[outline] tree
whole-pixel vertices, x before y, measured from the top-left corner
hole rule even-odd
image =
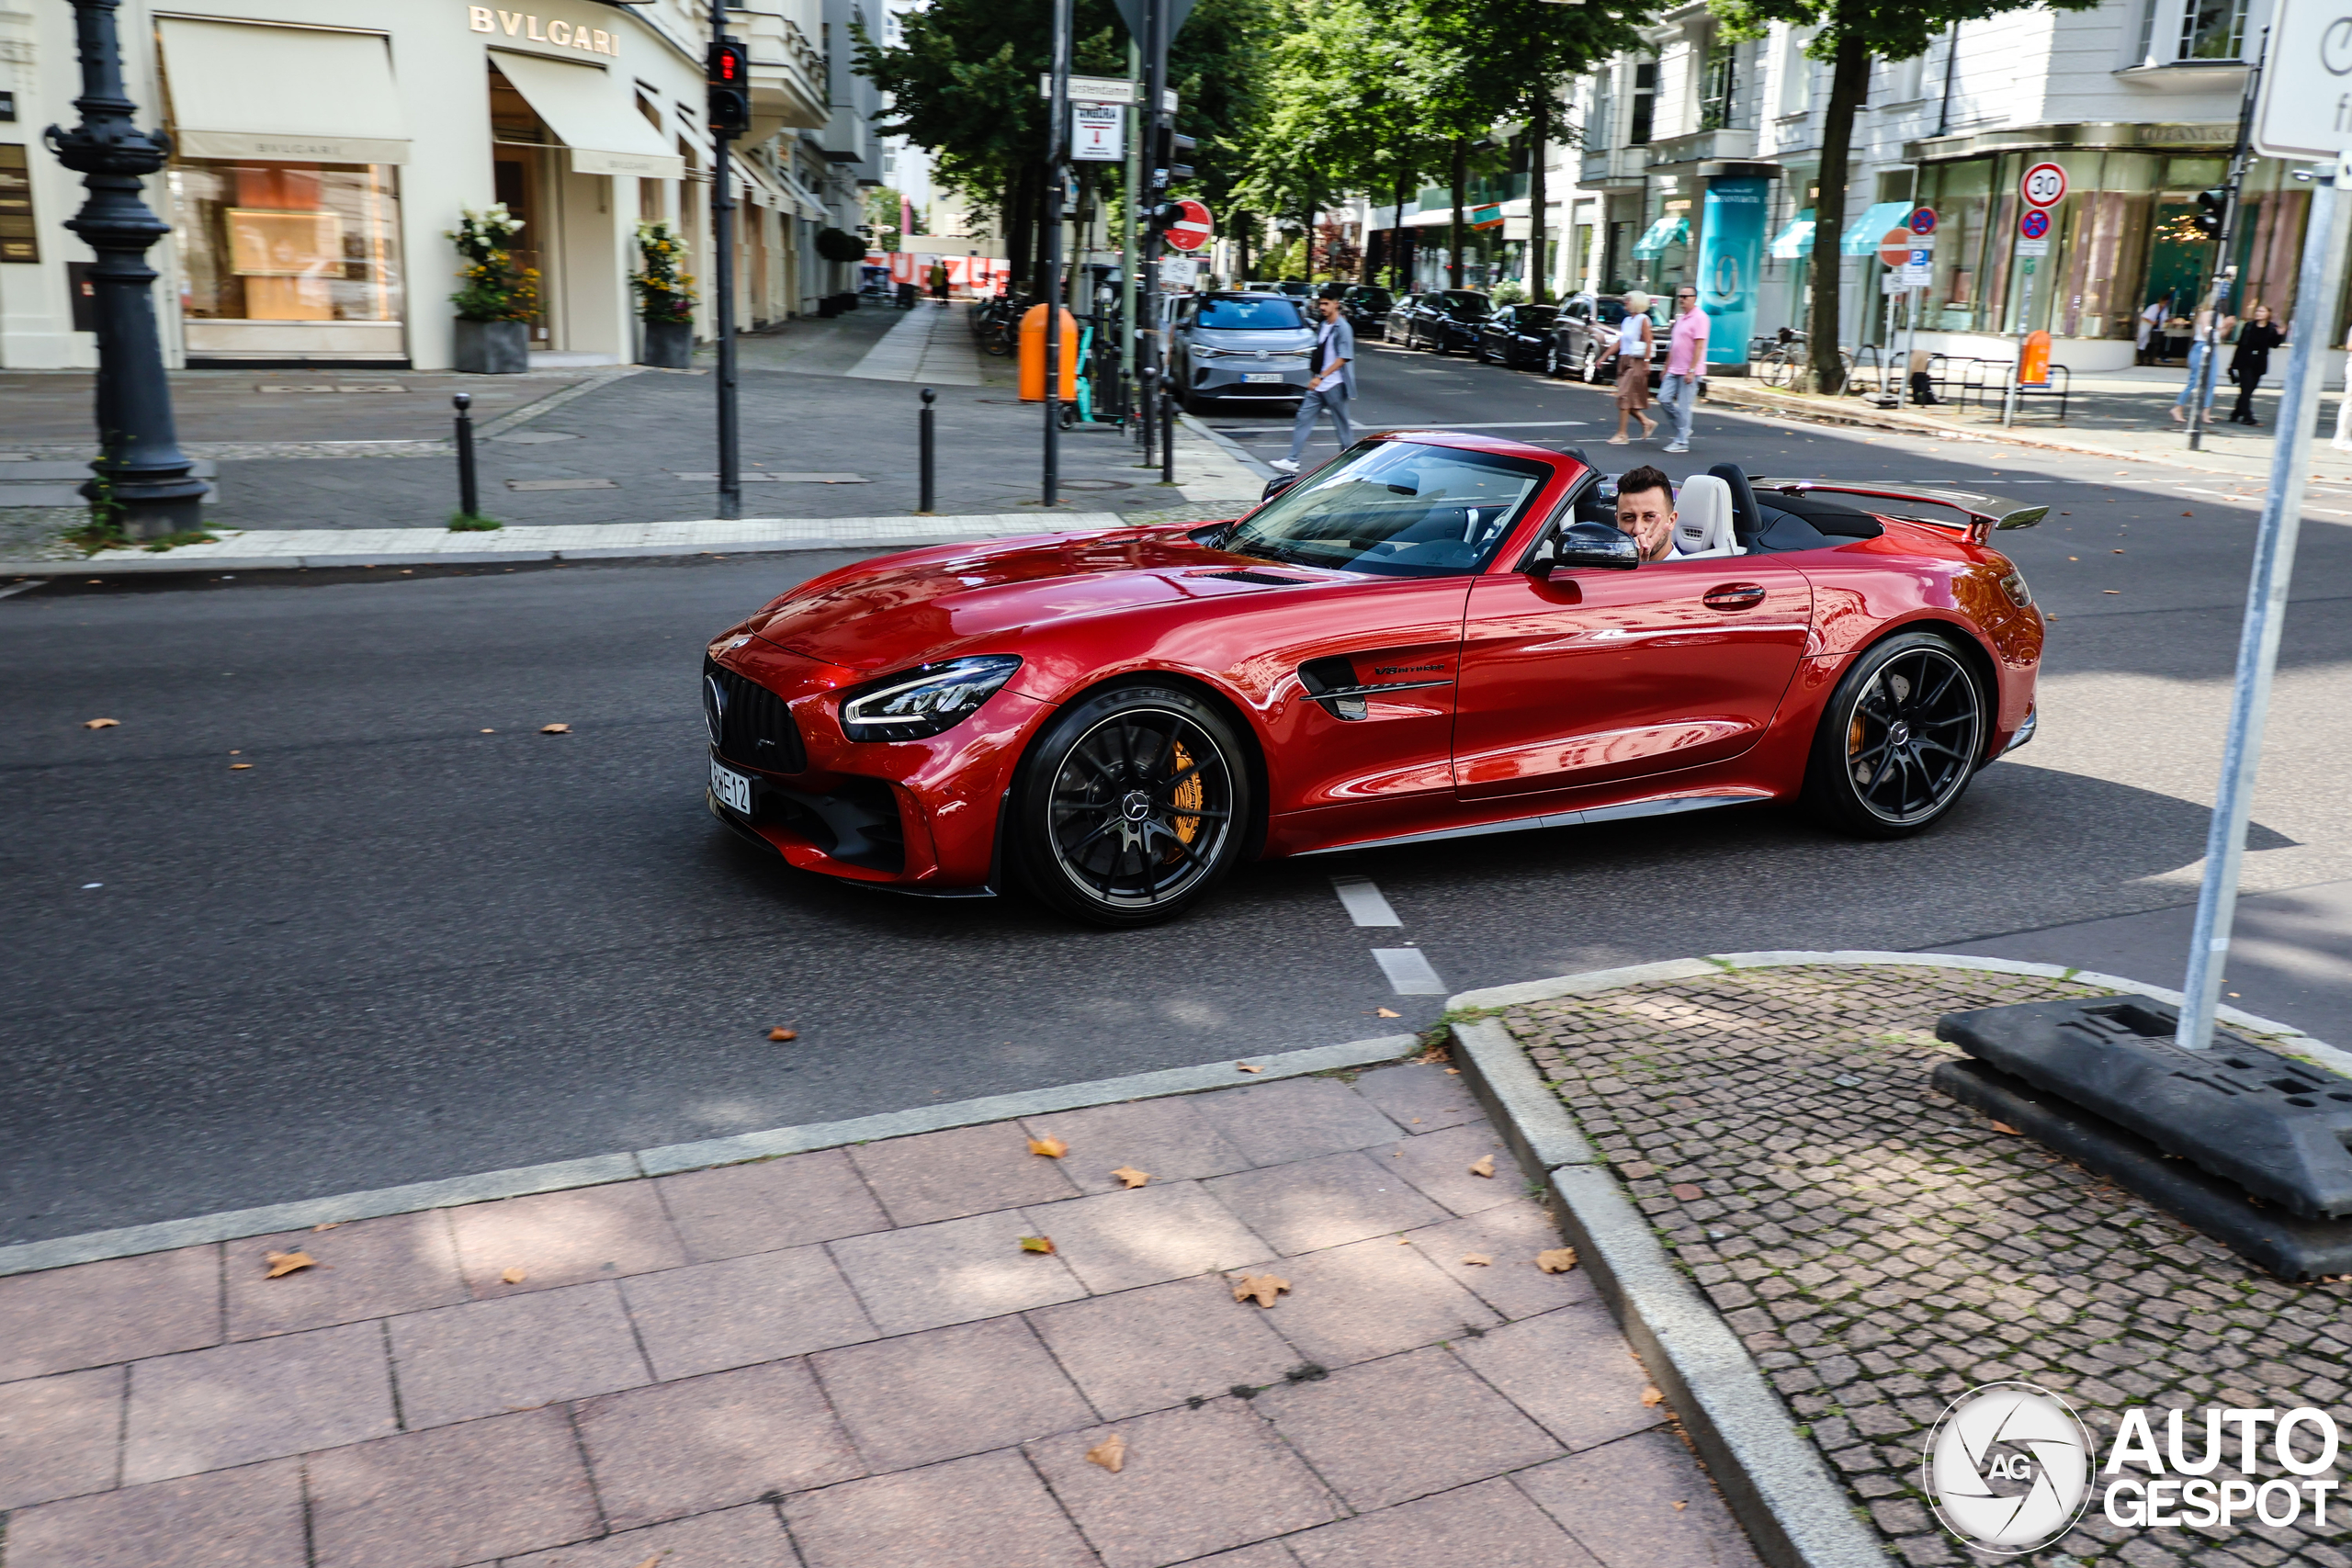
[[[1810,346],[1815,382],[1824,393],[1842,390],[1845,373],[1838,351],[1841,287],[1839,249],[1846,223],[1846,199],[1854,118],[1865,97],[1873,60],[1905,61],[1925,53],[1934,34],[1962,22],[2045,6],[2057,10],[2094,10],[2102,0],[1709,0],[1731,39],[1762,37],[1772,21],[1818,29],[1804,52],[1831,67],[1830,90],[1825,114],[1815,215]]]

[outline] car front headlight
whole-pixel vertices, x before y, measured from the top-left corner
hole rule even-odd
[[[842,697],[841,712],[844,734],[851,741],[908,741],[939,735],[969,716],[1008,682],[1023,662],[1016,655],[984,655],[961,658],[899,672],[860,687]]]

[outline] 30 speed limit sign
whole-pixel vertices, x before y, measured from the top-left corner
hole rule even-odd
[[[2067,190],[2067,178],[2064,169],[2053,163],[2043,162],[2026,169],[2020,183],[2020,194],[2030,207],[2040,209],[2053,207],[2064,197]]]

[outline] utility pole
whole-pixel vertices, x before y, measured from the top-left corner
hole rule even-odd
[[[717,294],[718,514],[724,520],[741,516],[741,481],[735,331],[734,198],[730,187],[729,156],[731,140],[749,127],[748,53],[743,45],[727,37],[725,0],[709,0],[712,32],[707,68],[708,121],[713,139],[714,285]]]
[[[82,119],[71,132],[51,126],[43,140],[63,165],[84,175],[88,197],[78,214],[64,224],[88,245],[97,257],[89,274],[96,294],[98,364],[95,400],[100,454],[80,492],[92,502],[96,521],[116,523],[132,538],[153,538],[201,530],[201,502],[211,487],[193,475],[191,460],[179,449],[153,303],[152,286],[159,276],[146,261],[147,250],[170,229],[143,203],[141,177],[162,168],[171,151],[166,137],[137,129],[122,77],[115,13],[119,0],[73,0],[84,90],[74,103]]]
[[[1062,367],[1063,254],[1063,209],[1067,168],[1072,16],[1072,0],[1053,0],[1049,111],[1045,220],[1046,230],[1044,429],[1041,504],[1057,505],[1058,484],[1058,438],[1061,406],[1059,393]]]
[[[1121,234],[1122,254],[1119,332],[1121,380],[1120,409],[1123,419],[1130,416],[1136,405],[1136,353],[1135,336],[1139,274],[1136,213],[1140,198],[1144,138],[1141,107],[1143,82],[1141,46],[1131,36],[1128,47],[1128,78],[1133,85],[1136,111],[1128,116],[1125,175],[1123,184]]]
[[[1164,200],[1170,176],[1165,165],[1172,161],[1172,152],[1162,152],[1170,141],[1165,119],[1170,0],[1144,0],[1145,96],[1138,120],[1143,128],[1144,209],[1153,212]],[[1155,221],[1147,226],[1142,244],[1139,333],[1143,336],[1142,361],[1152,370],[1155,392],[1164,370],[1159,329],[1160,287],[1158,265],[1163,252],[1164,228]],[[1148,403],[1146,420],[1156,418],[1157,407]]]
[[[2216,239],[2217,257],[2207,306],[2213,330],[2202,366],[2190,390],[2187,415],[2188,449],[2199,450],[2218,367],[2222,301],[2234,281],[2235,269],[2231,254],[2239,215],[2241,184],[2251,156],[2250,139],[2261,77],[2266,64],[2269,31],[2266,28],[2254,67],[2248,73],[2242,99],[2240,121],[2225,185],[2226,194]],[[2192,313],[2192,346],[2196,331]]]

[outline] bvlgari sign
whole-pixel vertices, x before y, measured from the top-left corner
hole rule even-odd
[[[499,35],[516,40],[615,57],[618,56],[618,35],[559,18],[545,20],[534,14],[481,6],[468,6],[469,27],[474,32]]]

